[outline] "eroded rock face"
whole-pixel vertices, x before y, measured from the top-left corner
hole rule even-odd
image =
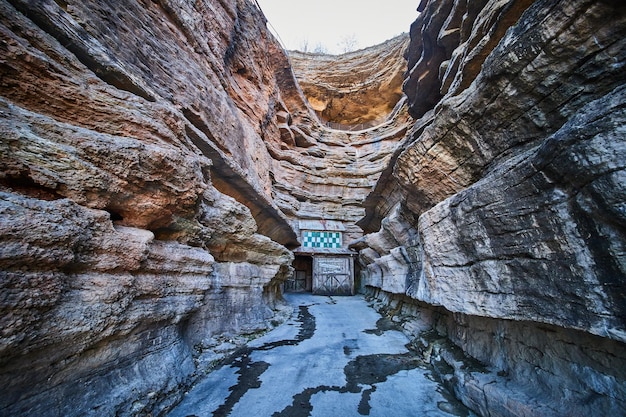
[[[34,414],[51,415],[110,413],[115,409],[128,414],[135,405],[150,402],[149,393],[167,392],[176,390],[194,368],[190,348],[180,337],[183,319],[201,307],[204,294],[217,283],[212,274],[216,260],[204,250],[172,242],[160,242],[147,230],[112,225],[108,212],[86,208],[66,199],[44,201],[2,192],[2,293],[2,359],[3,413],[18,415]],[[129,399],[129,390],[140,394]],[[112,392],[111,386],[120,386]]]
[[[351,126],[372,127],[386,120],[402,97],[401,87],[406,69],[406,62],[402,57],[408,45],[408,36],[405,34],[379,45],[341,55],[333,55],[306,53],[291,51],[290,56],[296,77],[310,105],[320,116],[323,122],[329,122],[330,126],[346,129]]]
[[[585,106],[557,132],[546,139],[542,145],[503,164],[472,186],[442,202],[422,215],[418,227],[421,232],[425,275],[415,282],[411,293],[434,304],[443,305],[454,311],[516,319],[533,319],[585,331],[625,342],[623,293],[619,277],[624,275],[624,240],[618,225],[626,220],[620,210],[624,195],[623,182],[624,132],[624,87],[615,91]],[[477,291],[478,296],[469,303],[465,294]],[[439,287],[434,281],[446,281],[446,288]],[[557,305],[552,304],[553,299],[560,299]],[[447,292],[439,297],[437,291]]]
[[[216,356],[218,342],[265,329],[280,310],[280,284],[290,273],[300,220],[331,220],[345,225],[345,237],[360,254],[362,287],[415,338],[414,346],[436,365],[455,393],[478,413],[494,415],[620,415],[625,413],[626,271],[624,84],[626,9],[617,1],[423,1],[407,47],[403,38],[341,58],[331,73],[326,57],[294,56],[302,87],[298,85],[286,54],[267,32],[262,12],[249,0],[184,2],[127,0],[121,3],[6,0],[0,2],[0,378],[2,415],[109,415],[158,414],[174,403],[195,372],[204,372]],[[409,62],[403,85],[406,99],[399,99],[401,75],[407,69],[402,53]],[[351,96],[356,83],[362,95]]]
[[[480,415],[514,416],[525,415],[554,416],[573,415],[621,415],[623,410],[624,383],[624,367],[614,365],[624,361],[624,346],[609,339],[566,328],[527,321],[504,320],[454,313],[443,308],[423,303],[405,295],[393,294],[370,286],[368,292],[375,308],[401,325],[405,332],[413,337],[412,346],[415,352],[434,365],[437,374],[464,403]]]
[[[603,359],[554,346],[554,340],[580,340],[581,351],[596,345],[624,369],[623,355],[612,356],[626,343],[626,284],[624,192],[626,145],[624,133],[626,8],[614,2],[423,1],[421,15],[411,28],[412,41],[407,54],[410,70],[404,85],[411,114],[418,118],[365,202],[366,215],[359,223],[369,233],[354,246],[360,249],[364,284],[392,308],[400,301],[413,306],[406,323],[437,313],[450,318],[445,326],[430,322],[421,328],[433,328],[489,367],[485,374],[461,371],[459,359],[443,352],[438,357],[456,369],[456,378],[450,380],[459,396],[475,410],[492,415],[560,415],[564,414],[603,415],[624,413],[624,374],[607,369]]]
[[[1,47],[0,128],[0,273],[1,293],[0,384],[3,388],[1,415],[128,415],[160,411],[179,396],[195,370],[194,357],[222,337],[250,333],[267,328],[280,300],[279,285],[288,276],[293,255],[284,245],[297,245],[296,236],[285,215],[272,202],[271,159],[263,137],[282,103],[280,86],[287,78],[275,61],[287,60],[265,29],[262,13],[249,1],[182,3],[164,1],[145,5],[140,2],[25,2],[0,2]],[[298,91],[286,95],[295,114],[298,110]]]
[[[304,123],[294,123],[283,129],[296,136],[296,143],[282,143],[278,145],[267,145],[275,161],[272,173],[274,179],[275,201],[298,231],[298,220],[322,220],[342,223],[346,229],[344,240],[350,242],[361,237],[363,233],[357,222],[365,214],[361,203],[367,196],[375,182],[380,176],[400,140],[405,136],[410,119],[403,105],[393,119],[383,124],[365,131],[347,131],[335,130],[318,124],[311,126]]]
[[[367,131],[341,132],[321,125],[295,80],[288,57],[266,29],[264,16],[254,3],[246,0],[187,2],[68,2],[11,0],[0,2],[0,289],[0,357],[1,415],[141,415],[162,412],[180,397],[195,375],[206,371],[219,357],[221,341],[228,346],[281,320],[281,284],[289,275],[301,219],[334,220],[346,224],[346,240],[363,236],[355,222],[365,214],[360,204],[382,171],[411,120],[402,102],[384,124]],[[390,56],[380,61],[376,85],[392,94],[394,103],[378,102],[388,113],[400,96],[403,41],[395,41]]]

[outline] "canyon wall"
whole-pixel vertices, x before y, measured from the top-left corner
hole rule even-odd
[[[281,308],[279,286],[290,273],[293,256],[287,247],[298,245],[294,229],[272,200],[271,157],[265,145],[272,130],[278,132],[275,113],[289,104],[294,112],[310,113],[298,89],[288,89],[283,102],[280,85],[295,85],[285,54],[266,30],[263,13],[251,2],[35,1],[0,1],[0,294],[0,387],[0,415],[134,415],[157,412],[179,397],[195,371],[198,354],[228,339],[266,329]]]
[[[268,149],[276,162],[273,168],[274,201],[291,221],[295,231],[299,234],[299,222],[308,220],[329,221],[341,224],[345,229],[343,236],[344,246],[363,236],[363,230],[356,224],[365,214],[362,203],[388,164],[399,142],[404,138],[412,120],[401,91],[402,79],[406,64],[403,54],[408,43],[407,35],[401,35],[382,44],[338,56],[306,53],[290,51],[290,59],[298,85],[310,106],[313,117],[296,117],[291,113],[279,118],[280,143],[269,144]]]
[[[417,119],[364,204],[367,215],[358,223],[369,233],[352,246],[360,251],[364,285],[379,307],[397,319],[416,337],[416,344],[441,369],[441,375],[465,403],[482,414],[494,416],[531,415],[621,415],[626,413],[626,296],[626,220],[624,208],[626,194],[625,63],[626,6],[615,1],[448,1],[422,1],[420,18],[411,26],[411,41],[407,54],[409,70],[404,85],[411,115]],[[432,331],[430,339],[419,335],[425,328]],[[471,367],[473,359],[479,359],[481,366]]]
[[[301,220],[331,220],[345,224],[347,241],[363,236],[357,220],[365,215],[361,203],[387,164],[411,120],[400,90],[407,37],[391,41],[391,56],[379,56],[384,45],[359,55],[369,63],[362,82],[389,89],[390,102],[381,103],[382,124],[365,132],[336,130],[320,124],[293,74],[289,58],[267,29],[265,17],[254,1],[242,0],[185,2],[128,0],[122,2],[1,0],[0,4],[0,321],[2,332],[0,339],[0,415],[82,416],[160,414],[177,401],[191,382],[249,336],[279,323],[287,312],[281,296],[281,284],[289,276]]]
[[[345,226],[344,238],[359,254],[361,286],[375,305],[413,336],[413,347],[436,366],[438,374],[467,405],[484,416],[622,415],[626,413],[626,336],[625,97],[626,9],[619,1],[423,0],[409,34],[365,50],[333,57],[293,53],[291,60],[266,29],[265,18],[254,2],[246,0],[180,2],[171,0],[107,2],[0,0],[0,364],[0,415],[158,415],[177,400],[194,378],[245,337],[279,323],[284,314],[280,285],[289,276],[301,220],[334,221]]]
[[[340,56],[290,51],[290,60],[299,84],[312,108],[316,111],[322,121],[333,127],[353,130],[376,126],[385,121],[403,96],[402,85],[407,62],[402,58],[407,47],[409,39],[406,33],[384,43],[361,50],[347,53]]]

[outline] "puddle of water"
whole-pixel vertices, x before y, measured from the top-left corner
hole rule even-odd
[[[270,364],[262,361],[252,361],[251,354],[256,350],[265,351],[269,350],[282,346],[293,346],[298,344],[305,340],[310,339],[314,334],[316,326],[315,317],[309,312],[308,306],[300,305],[296,322],[300,324],[300,329],[294,339],[289,339],[266,343],[259,347],[244,346],[240,348],[219,363],[215,370],[227,366],[238,369],[235,373],[238,377],[237,382],[229,388],[229,395],[225,400],[211,415],[217,417],[227,416],[232,412],[233,408],[250,389],[260,388],[261,384],[260,376],[267,370]]]
[[[225,403],[216,410],[213,414],[215,416],[225,416],[229,414],[233,407],[243,396],[250,389],[261,387],[260,375],[267,370],[270,364],[261,361],[253,362],[249,356],[256,350],[261,351],[270,350],[282,346],[291,346],[296,345],[312,337],[315,331],[315,317],[308,310],[308,306],[299,306],[299,311],[297,320],[300,324],[300,330],[294,339],[284,340],[266,343],[259,347],[255,348],[246,346],[240,349],[230,357],[226,364],[239,369],[236,373],[240,375],[237,384],[230,388],[231,392]]]
[[[371,409],[370,402],[370,395],[377,390],[376,384],[386,381],[389,376],[397,373],[401,370],[415,369],[423,364],[413,354],[409,352],[401,354],[378,354],[358,356],[349,362],[344,369],[347,382],[345,386],[320,386],[313,388],[308,388],[293,396],[293,403],[280,412],[274,413],[272,417],[308,417],[313,409],[311,402],[312,396],[319,393],[331,391],[341,393],[361,393],[361,398],[357,411],[362,415],[369,415]],[[370,386],[364,390],[363,386]]]
[[[385,317],[381,317],[376,324],[376,329],[369,329],[364,331],[365,333],[380,336],[386,331],[393,330],[402,331],[401,326],[397,323]]]
[[[230,388],[230,393],[225,402],[216,409],[212,415],[218,417],[229,415],[233,408],[246,393],[250,389],[261,387],[260,375],[267,370],[269,364],[265,362],[252,362],[248,353],[241,356],[230,365],[240,369],[235,374],[239,374],[238,383]]]

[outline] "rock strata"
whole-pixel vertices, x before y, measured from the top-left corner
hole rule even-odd
[[[403,326],[417,352],[434,364],[441,379],[465,404],[479,414],[495,416],[626,415],[626,316],[625,119],[626,7],[617,1],[423,0],[409,34],[377,46],[336,57],[293,53],[291,60],[267,30],[265,17],[254,1],[243,0],[182,2],[125,0],[121,2],[0,0],[0,363],[0,414],[53,416],[158,415],[168,411],[194,379],[242,341],[285,318],[280,286],[290,275],[303,221],[331,221],[345,229],[343,237],[359,255],[359,285],[376,307]]]
[[[334,127],[347,129],[355,125],[363,127],[371,127],[381,123],[390,115],[402,96],[403,75],[406,70],[406,61],[402,57],[408,45],[408,37],[405,33],[380,45],[336,56],[324,54],[306,53],[295,51],[290,52],[291,62],[297,79],[309,103],[323,121]]]
[[[254,4],[244,1],[186,4],[164,1],[147,6],[134,1],[113,4],[98,2],[15,1],[0,2],[1,57],[0,118],[0,248],[1,318],[0,357],[1,415],[143,415],[165,409],[180,396],[196,369],[194,357],[226,337],[252,333],[267,328],[280,307],[279,286],[289,273],[292,254],[284,245],[298,245],[296,236],[286,217],[272,201],[269,167],[273,162],[264,144],[266,118],[275,126],[274,113],[281,103],[279,82],[286,83],[274,61],[287,59],[265,28],[263,15]],[[289,93],[289,103],[297,103],[298,91]]]
[[[360,251],[363,285],[379,302],[379,307],[406,324],[407,332],[413,332],[418,347],[432,353],[431,361],[441,363],[442,375],[467,406],[484,415],[608,415],[625,413],[623,359],[622,351],[626,342],[624,306],[626,301],[625,222],[623,214],[626,144],[624,140],[624,84],[626,9],[614,2],[492,2],[422,1],[422,13],[411,29],[411,43],[407,53],[409,72],[404,84],[411,115],[417,118],[365,202],[366,216],[358,222],[368,233],[353,246]],[[471,370],[471,358],[477,359],[483,368]],[[428,339],[419,332],[430,329],[434,338]],[[614,369],[606,369],[610,357]]]
[[[364,214],[361,205],[411,121],[402,101],[387,118],[399,99],[405,39],[392,41],[392,53],[372,68],[375,86],[386,89],[393,102],[378,102],[386,121],[373,129],[344,132],[321,125],[295,78],[287,55],[267,30],[265,18],[255,2],[241,0],[183,3],[164,0],[150,3],[128,0],[121,2],[0,1],[0,263],[0,361],[0,415],[156,415],[172,407],[196,375],[206,371],[238,343],[282,320],[281,284],[292,272],[293,248],[299,246],[299,219],[332,220],[345,224],[347,240],[363,236],[356,222]],[[365,59],[377,57],[380,47]]]

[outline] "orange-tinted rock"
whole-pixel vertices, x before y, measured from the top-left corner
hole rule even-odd
[[[277,288],[289,273],[292,255],[282,244],[297,244],[296,236],[287,219],[271,201],[270,157],[263,137],[281,100],[274,54],[284,55],[264,26],[262,14],[248,1],[179,3],[164,1],[145,6],[133,1],[111,4],[100,2],[0,2],[0,188],[0,284],[1,300],[0,375],[2,415],[102,415],[142,413],[166,407],[165,394],[178,392],[196,369],[192,357],[198,347],[215,345],[223,333],[250,333],[267,327],[277,302]],[[288,102],[296,104],[298,94],[289,93]]]
[[[291,50],[290,55],[295,75],[309,103],[324,122],[328,122],[334,127],[357,125],[361,127],[371,127],[384,121],[390,114],[402,96],[401,88],[406,65],[403,55],[408,45],[408,40],[405,34],[381,44],[361,50],[340,55],[333,55],[306,53]]]

